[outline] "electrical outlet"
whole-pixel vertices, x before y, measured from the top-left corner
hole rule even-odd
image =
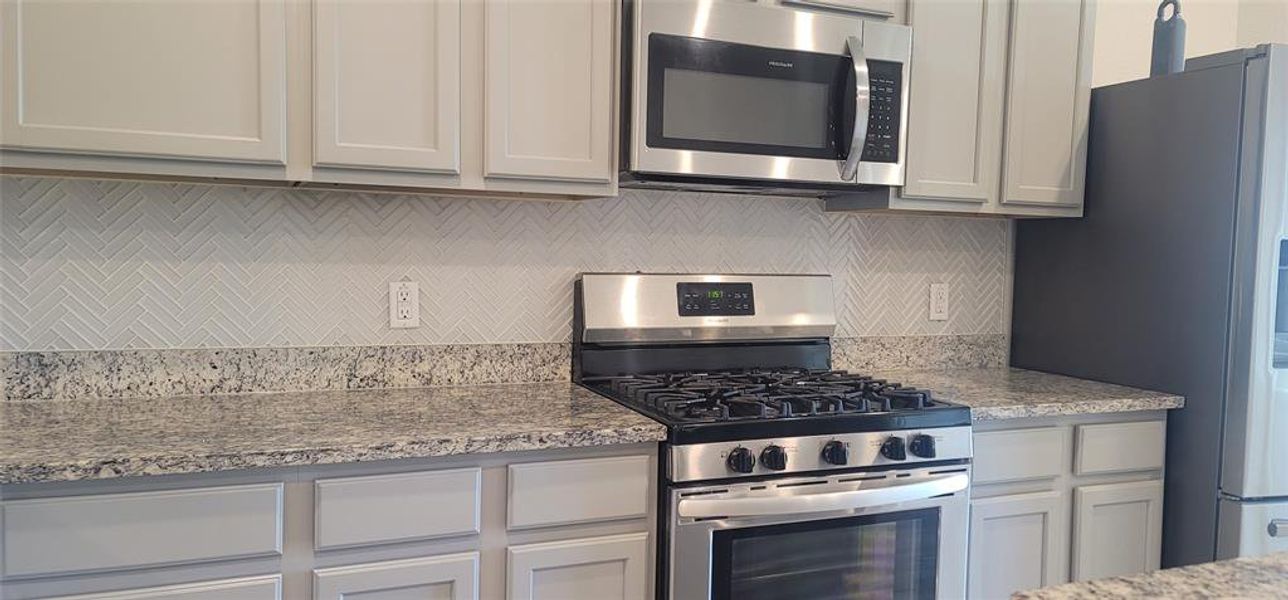
[[[947,283],[931,283],[929,287],[929,320],[934,321],[947,321],[949,313],[949,287]]]
[[[389,283],[389,319],[391,328],[415,328],[420,326],[418,283],[409,281],[397,281]]]

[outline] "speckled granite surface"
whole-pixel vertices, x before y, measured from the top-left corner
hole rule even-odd
[[[1236,559],[1156,571],[1151,573],[1117,577],[1067,584],[1017,593],[1011,597],[1015,600],[1072,600],[1091,599],[1116,600],[1156,598],[1181,599],[1255,599],[1288,598],[1288,552],[1263,557]]]
[[[284,391],[368,389],[570,380],[570,349],[567,343],[513,343],[505,344],[414,346],[353,346],[261,348],[0,352],[0,400],[154,397]],[[863,371],[912,368],[930,369],[1005,366],[1009,338],[999,334],[834,338],[833,355],[836,368]]]
[[[1184,398],[1175,395],[1033,371],[1003,367],[983,369],[922,370],[900,370],[880,373],[885,377],[909,385],[930,390],[938,397],[970,406],[975,421],[1174,409],[1184,406]]]
[[[146,397],[286,391],[366,389],[570,380],[569,344],[556,343],[533,344],[438,345],[434,346],[354,346],[267,348],[65,351],[31,351],[0,353],[0,388],[7,400]]]
[[[566,382],[533,384],[460,386],[389,390],[301,392],[147,399],[67,400],[0,403],[0,484],[202,472],[242,468],[322,464],[567,447],[580,447],[655,441],[665,438],[664,427],[611,401]]]
[[[931,336],[905,336],[838,338],[832,340],[833,368],[859,372],[882,371],[896,369],[949,369],[1003,367],[1008,364],[1009,338],[1003,334],[981,334],[977,335]]]

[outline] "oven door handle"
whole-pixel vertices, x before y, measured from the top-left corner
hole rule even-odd
[[[947,494],[952,494],[967,489],[969,482],[968,475],[962,473],[919,481],[914,483],[847,491],[775,496],[759,496],[719,499],[683,499],[676,505],[679,517],[697,518],[775,516],[870,508],[925,499]]]
[[[861,38],[857,36],[848,36],[846,45],[850,56],[855,77],[855,95],[854,126],[848,156],[839,164],[841,181],[850,181],[856,178],[861,157],[866,143],[870,106],[871,89],[868,65]]]

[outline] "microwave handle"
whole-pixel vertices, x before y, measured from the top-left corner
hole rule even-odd
[[[911,501],[922,500],[962,491],[968,487],[969,479],[967,474],[956,474],[899,485],[835,492],[773,496],[759,496],[718,499],[683,499],[676,505],[679,517],[702,518],[725,517],[745,517],[791,515],[877,507]]]
[[[870,98],[871,94],[869,72],[861,38],[857,36],[849,36],[846,44],[852,63],[855,76],[855,100],[854,125],[849,152],[845,160],[840,163],[840,178],[844,181],[850,181],[856,178],[859,164],[866,141],[870,108]]]

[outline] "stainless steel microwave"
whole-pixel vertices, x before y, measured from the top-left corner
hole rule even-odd
[[[742,191],[847,191],[870,186],[901,186],[904,179],[906,112],[911,35],[910,28],[863,18],[845,10],[846,0],[629,0],[625,6],[623,57],[628,75],[624,79],[623,186],[672,187]]]

